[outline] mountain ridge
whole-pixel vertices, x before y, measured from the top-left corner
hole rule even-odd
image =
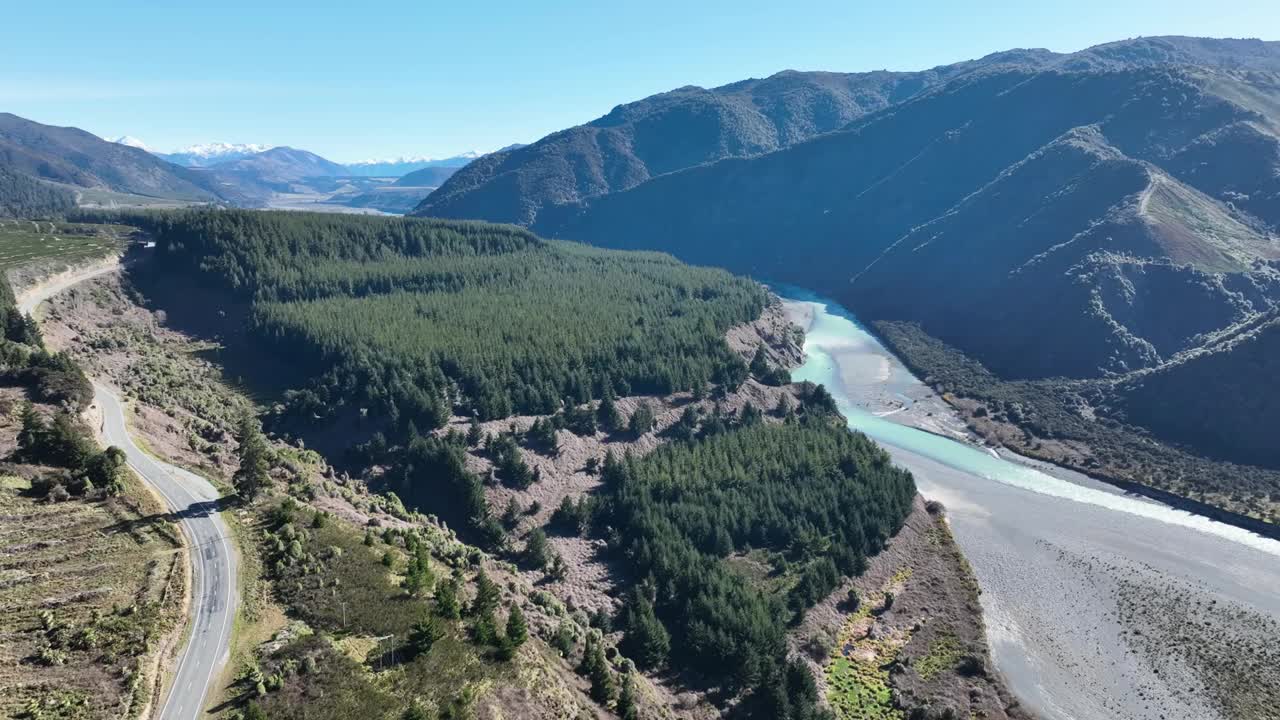
[[[761,155],[831,131],[955,79],[987,72],[1062,70],[1073,72],[1093,70],[1197,64],[1208,67],[1280,71],[1280,43],[1255,40],[1214,40],[1178,37],[1142,38],[1097,46],[1074,53],[1056,53],[1042,49],[1015,49],[921,71],[901,72],[884,70],[856,73],[782,71],[766,78],[744,80],[710,89],[686,86],[617,106],[601,118],[555,133],[517,151],[495,153],[465,169],[425,200],[415,214],[454,218],[477,217],[532,226],[544,208],[567,205],[630,188],[662,174],[728,158]]]
[[[842,301],[866,320],[916,323],[926,333],[980,362],[999,377],[1013,382],[1094,381],[1129,377],[1102,401],[1118,418],[1212,457],[1278,465],[1280,458],[1262,451],[1245,413],[1210,399],[1255,395],[1244,407],[1279,404],[1271,372],[1255,350],[1271,337],[1210,347],[1207,343],[1280,308],[1280,42],[1143,37],[1063,55],[1039,50],[1007,51],[946,69],[946,78],[834,129],[762,154],[723,157],[643,179],[625,188],[562,202],[545,202],[538,185],[515,182],[521,169],[509,167],[471,189],[463,185],[477,175],[464,169],[424,201],[415,214],[466,212],[481,219],[523,220],[538,234],[618,248],[668,251],[688,262],[713,265],[807,287]],[[596,123],[622,124],[674,97],[707,91],[682,90],[646,107],[622,106]],[[1230,432],[1197,433],[1211,408]],[[565,130],[530,147],[552,153]]]

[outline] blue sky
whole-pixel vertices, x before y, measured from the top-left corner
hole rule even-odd
[[[712,86],[791,68],[847,71],[926,68],[1014,47],[1044,47],[1063,52],[1137,35],[1179,34],[1280,39],[1280,3],[1273,0],[1077,0],[1069,4],[1004,0],[981,3],[928,0],[912,2],[655,0],[645,3],[584,2],[384,1],[378,2],[183,2],[174,8],[134,1],[4,2],[3,63],[0,67],[0,109],[49,124],[74,125],[104,136],[133,135],[162,151],[197,142],[220,141],[294,145],[342,162],[403,155],[441,156],[535,140],[549,132],[595,118],[618,104],[686,84]]]

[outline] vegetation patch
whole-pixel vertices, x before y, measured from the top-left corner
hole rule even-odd
[[[914,668],[923,680],[929,680],[939,673],[956,667],[962,657],[962,649],[957,639],[954,635],[947,633],[934,640],[927,655],[914,664]]]
[[[889,670],[904,640],[900,637],[882,635],[872,638],[871,631],[875,624],[873,615],[887,609],[892,603],[892,593],[887,587],[874,597],[857,598],[858,607],[846,620],[840,629],[830,658],[824,669],[828,688],[828,699],[839,720],[898,720],[906,716],[893,705]],[[893,585],[910,576],[910,569],[904,568],[897,571],[889,584]]]

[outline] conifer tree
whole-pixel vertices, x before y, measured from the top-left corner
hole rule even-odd
[[[445,619],[457,619],[460,615],[460,603],[458,597],[458,584],[452,577],[437,585],[434,596],[436,614]]]
[[[266,487],[269,481],[269,449],[256,419],[246,411],[238,422],[236,436],[238,446],[239,466],[233,477],[233,483],[238,493],[244,498],[252,500]]]

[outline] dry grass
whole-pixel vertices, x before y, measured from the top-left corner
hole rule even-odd
[[[185,571],[177,528],[158,514],[159,507],[136,479],[130,478],[123,496],[96,501],[76,499],[56,504],[26,495],[31,480],[46,469],[9,463],[0,480],[0,714],[17,717],[38,707],[43,718],[75,717],[80,718],[131,717],[149,702],[154,678],[148,662],[180,613]],[[0,417],[0,445],[10,448],[18,426],[11,412]],[[14,390],[4,389],[5,405],[12,406]]]

